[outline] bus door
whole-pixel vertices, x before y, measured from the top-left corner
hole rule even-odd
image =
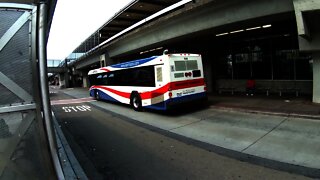
[[[154,66],[155,74],[155,85],[156,89],[160,89],[160,88],[166,84],[164,84],[163,69],[163,65],[156,65],[158,66]],[[158,91],[154,91],[152,94],[151,104],[155,104],[160,103],[164,101],[164,95],[163,93],[165,92]]]
[[[156,88],[160,87],[164,85],[163,82],[163,65],[159,65],[154,67],[155,69],[155,80]]]

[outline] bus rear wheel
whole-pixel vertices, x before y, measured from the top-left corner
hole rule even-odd
[[[131,105],[135,111],[141,111],[142,109],[142,103],[140,95],[136,92],[132,94],[131,97]]]

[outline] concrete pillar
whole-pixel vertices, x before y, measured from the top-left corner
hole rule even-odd
[[[61,88],[65,88],[66,86],[65,74],[63,73],[58,75],[59,81],[59,87]]]
[[[209,92],[209,93],[213,92],[213,87],[212,83],[213,81],[212,70],[212,66],[209,60],[210,59],[202,59],[204,72],[204,75],[207,88],[207,92]]]
[[[64,73],[65,84],[65,88],[69,88],[70,86],[70,82],[72,79],[72,78],[67,71],[66,73]]]
[[[104,62],[104,64],[105,66],[109,66],[117,63],[117,62],[110,58],[109,54],[107,51],[106,53],[100,56],[100,67],[102,63],[103,60]]]
[[[113,59],[111,59],[108,52],[107,51],[104,55],[106,56],[104,56],[105,60],[105,65],[108,66],[118,63]]]
[[[69,76],[68,73],[61,73],[58,75],[59,81],[59,87],[62,88],[68,88],[69,86],[69,78],[68,80]]]
[[[320,103],[320,52],[316,52],[318,53],[313,53],[313,102],[316,103]]]
[[[105,67],[106,65],[106,54],[102,54],[101,56],[100,54],[100,67]]]
[[[313,52],[313,102],[320,103],[320,32],[320,28],[319,24],[314,21],[320,18],[319,12],[320,8],[320,1],[310,0],[293,0],[294,7],[296,18],[298,34],[299,46],[300,51]]]
[[[89,86],[89,82],[88,77],[86,74],[83,74],[83,79],[82,77],[83,83],[83,87],[87,88]]]

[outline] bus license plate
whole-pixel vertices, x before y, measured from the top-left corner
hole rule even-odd
[[[186,89],[188,90],[184,90],[183,92],[184,96],[186,94],[194,93],[195,91],[195,89]]]

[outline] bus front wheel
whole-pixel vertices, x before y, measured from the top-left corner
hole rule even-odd
[[[94,93],[94,96],[96,100],[100,100],[100,98],[99,91],[97,89]]]
[[[141,111],[142,109],[142,103],[140,95],[136,92],[134,92],[131,96],[131,105],[135,111]]]

